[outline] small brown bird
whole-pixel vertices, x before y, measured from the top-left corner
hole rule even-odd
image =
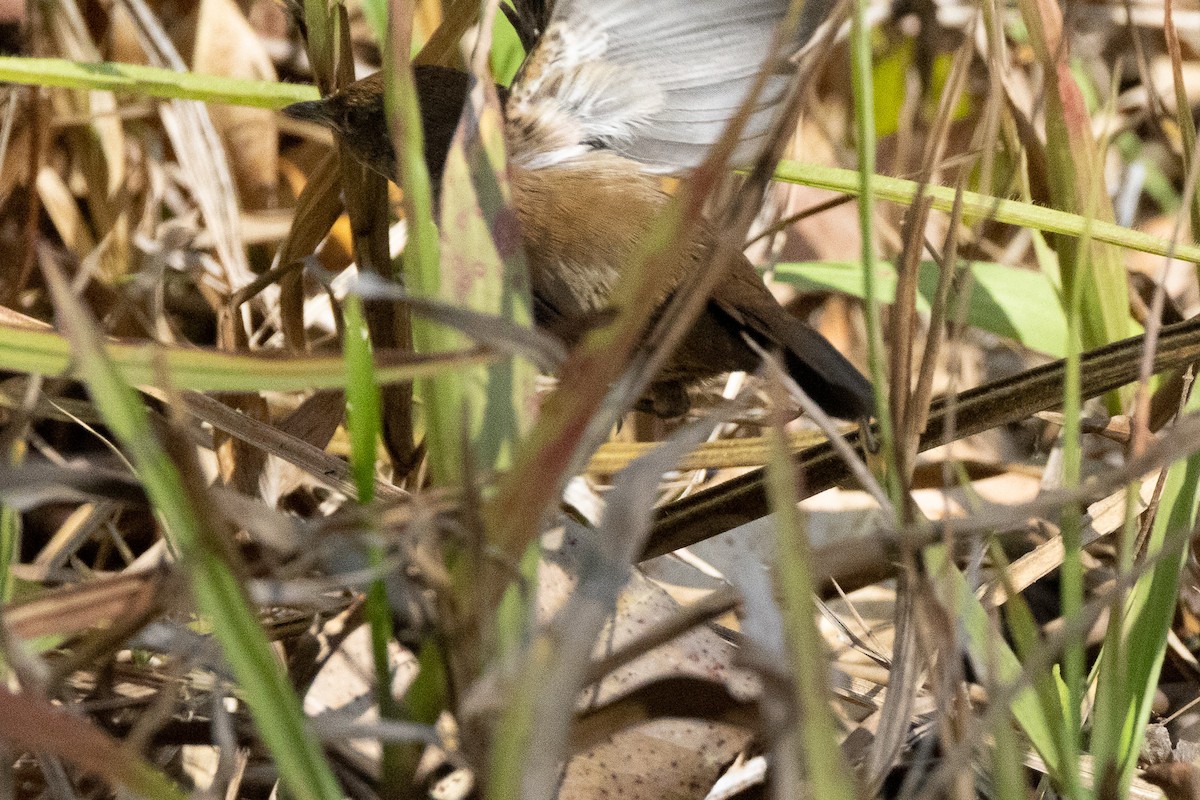
[[[656,0],[559,0],[543,33],[508,92],[502,92],[512,194],[529,263],[537,323],[573,344],[606,309],[616,282],[670,199],[659,186],[661,174],[683,174],[700,163],[738,108],[769,55],[775,27],[787,11],[787,0]],[[730,266],[705,308],[651,389],[651,409],[665,417],[687,411],[687,386],[730,370],[755,370],[760,360],[742,336],[782,353],[788,371],[827,413],[846,420],[871,417],[875,396],[867,379],[821,335],[780,307],[745,256]],[[320,101],[291,105],[284,113],[331,127],[366,166],[394,179],[397,165],[384,116],[382,79],[376,73]],[[415,75],[424,127],[427,164],[435,186],[439,185],[446,155],[469,88],[469,75],[441,67],[417,66]],[[786,59],[770,57],[781,73],[772,75],[744,129],[734,161],[746,162],[767,135],[787,89]],[[677,286],[714,245],[714,232],[705,229],[680,250],[669,285]]]

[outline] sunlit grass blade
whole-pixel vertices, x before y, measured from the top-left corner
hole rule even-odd
[[[838,727],[829,705],[828,667],[824,640],[816,624],[817,610],[814,600],[816,585],[811,569],[813,559],[804,518],[799,508],[795,488],[798,478],[781,431],[776,430],[767,475],[767,486],[775,521],[773,578],[782,612],[787,661],[793,688],[793,698],[800,722],[796,735],[783,738],[794,746],[793,756],[800,761],[801,773],[811,785],[811,796],[832,800],[855,800],[858,796],[852,772],[843,757],[838,742]]]
[[[124,92],[167,99],[186,99],[272,109],[278,109],[292,103],[318,99],[318,92],[311,85],[282,83],[206,75],[127,63],[107,62],[90,63],[54,58],[36,58],[0,55],[0,81],[23,84]]]
[[[1089,224],[1085,216],[1027,202],[994,197],[974,192],[963,192],[963,216],[970,218],[990,219],[1002,223],[1067,236],[1078,237],[1083,235]],[[1094,240],[1157,255],[1174,254],[1183,260],[1200,262],[1200,246],[1185,242],[1174,245],[1167,239],[1096,219],[1091,221],[1091,236]],[[774,175],[776,180],[830,190],[849,195],[856,195],[860,192],[859,173],[853,170],[808,164],[792,161],[781,161]],[[932,199],[934,209],[948,213],[954,208],[955,188],[942,186],[921,186],[915,181],[875,174],[872,183],[872,192],[876,199],[910,206],[922,191]]]
[[[126,342],[109,342],[104,345],[105,352],[126,383],[138,386],[154,385],[166,377],[175,388],[199,391],[292,391],[344,388],[345,376],[340,357],[287,356],[282,354],[235,354],[209,349]],[[0,325],[0,369],[50,376],[70,376],[78,370],[77,355],[67,337],[55,332]],[[383,383],[406,381],[486,363],[496,356],[476,348],[429,355],[391,354],[377,369],[377,380]]]

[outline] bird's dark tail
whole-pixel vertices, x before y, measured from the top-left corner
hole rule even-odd
[[[747,315],[746,321],[755,339],[765,347],[781,348],[786,368],[793,378],[825,412],[836,418],[857,421],[872,418],[875,410],[875,391],[869,380],[823,336],[803,321],[798,319],[779,306],[767,306]],[[778,314],[778,319],[765,320],[755,319],[762,313]]]
[[[834,417],[849,420],[871,419],[875,412],[875,395],[873,386],[867,378],[823,337],[804,323],[800,323],[786,344],[785,363],[790,374],[824,411]]]

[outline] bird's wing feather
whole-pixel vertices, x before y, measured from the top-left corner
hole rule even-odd
[[[833,0],[807,0],[800,35],[781,52],[772,53],[775,29],[788,10],[787,0],[559,0],[544,34],[516,80],[506,109],[511,157],[528,169],[559,165],[594,149],[607,148],[663,173],[679,173],[698,165],[737,111],[764,65],[779,73],[786,68],[786,57],[796,51],[825,16]],[[777,73],[769,79],[743,131],[741,143],[734,155],[735,163],[748,163],[766,136],[787,88],[787,77]]]
[[[871,384],[860,371],[827,340],[805,322],[791,315],[775,301],[766,287],[752,270],[733,269],[711,301],[710,306],[766,348],[780,350],[787,370],[797,382],[827,413],[842,419],[869,418],[874,412],[874,391]]]

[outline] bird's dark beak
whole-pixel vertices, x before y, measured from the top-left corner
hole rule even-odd
[[[280,110],[283,114],[297,120],[308,121],[327,126],[331,125],[325,105],[322,101],[307,101],[289,105]]]

